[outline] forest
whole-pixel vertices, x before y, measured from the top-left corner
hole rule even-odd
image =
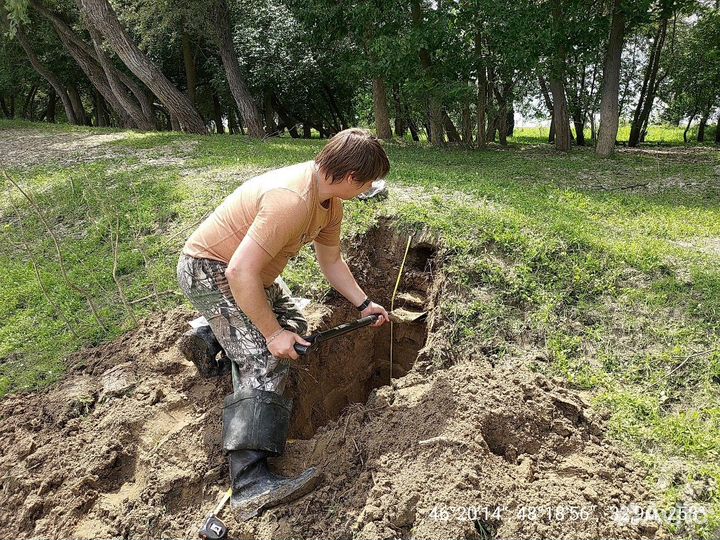
[[[682,126],[684,142],[720,142],[717,126],[720,102],[720,13],[717,0],[526,0],[495,2],[484,0],[435,1],[409,0],[338,1],[320,0],[221,0],[144,2],[137,0],[3,0],[0,51],[0,107],[5,118],[151,130],[173,130],[201,134],[243,133],[258,139],[286,134],[294,138],[327,137],[357,123],[373,126],[378,136],[481,148],[494,141],[505,146],[519,112],[524,122],[549,123],[548,142],[563,152],[574,146],[593,145],[598,155],[610,156],[617,142],[634,148],[645,141],[650,123]]]

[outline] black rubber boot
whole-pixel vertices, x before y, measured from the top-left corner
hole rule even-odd
[[[313,467],[309,468],[300,475],[293,478],[274,474],[268,468],[267,457],[270,453],[254,450],[235,450],[229,452],[230,468],[232,487],[231,507],[236,519],[245,521],[259,515],[263,510],[296,500],[315,489],[321,479],[321,474]]]
[[[230,366],[228,361],[218,362],[217,358],[219,354],[223,349],[215,337],[209,325],[193,329],[182,335],[177,344],[179,349],[185,358],[193,362],[202,376],[207,378],[221,375],[229,371]]]

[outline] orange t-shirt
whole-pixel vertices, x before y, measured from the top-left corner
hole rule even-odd
[[[264,286],[269,287],[286,266],[289,259],[298,253],[303,245],[313,240],[328,246],[340,245],[340,226],[343,214],[342,200],[334,196],[327,201],[328,207],[324,207],[319,201],[317,180],[314,174],[314,161],[310,160],[264,173],[245,182],[232,193],[207,217],[187,240],[183,248],[183,253],[198,258],[207,258],[227,263],[247,233],[273,258],[260,273]]]

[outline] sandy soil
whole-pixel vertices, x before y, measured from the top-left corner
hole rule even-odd
[[[650,505],[641,468],[606,440],[604,423],[579,396],[556,382],[522,368],[494,367],[482,355],[455,350],[444,341],[442,256],[429,236],[415,235],[401,289],[401,308],[430,311],[427,322],[394,326],[392,381],[389,360],[389,330],[365,329],[326,346],[296,367],[289,391],[295,399],[291,437],[284,455],[271,461],[276,471],[292,475],[313,464],[323,472],[324,480],[315,492],[245,523],[236,522],[229,507],[220,514],[234,538],[429,539],[664,538],[669,536],[653,522],[627,523],[612,508],[625,504]],[[37,394],[12,396],[0,402],[0,523],[19,538],[194,538],[200,524],[229,485],[227,466],[221,450],[222,399],[231,391],[230,379],[202,379],[174,345],[195,314],[183,307],[144,320],[137,329],[114,342],[75,354],[65,380]],[[353,247],[351,265],[386,303],[406,242],[381,226]],[[350,319],[353,313],[332,297],[326,307],[314,306],[316,327]]]

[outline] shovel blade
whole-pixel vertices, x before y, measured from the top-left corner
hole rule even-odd
[[[428,312],[426,311],[418,312],[414,311],[410,311],[402,308],[394,309],[390,314],[389,313],[391,321],[397,323],[401,324],[408,323],[414,323],[423,322],[427,317]]]

